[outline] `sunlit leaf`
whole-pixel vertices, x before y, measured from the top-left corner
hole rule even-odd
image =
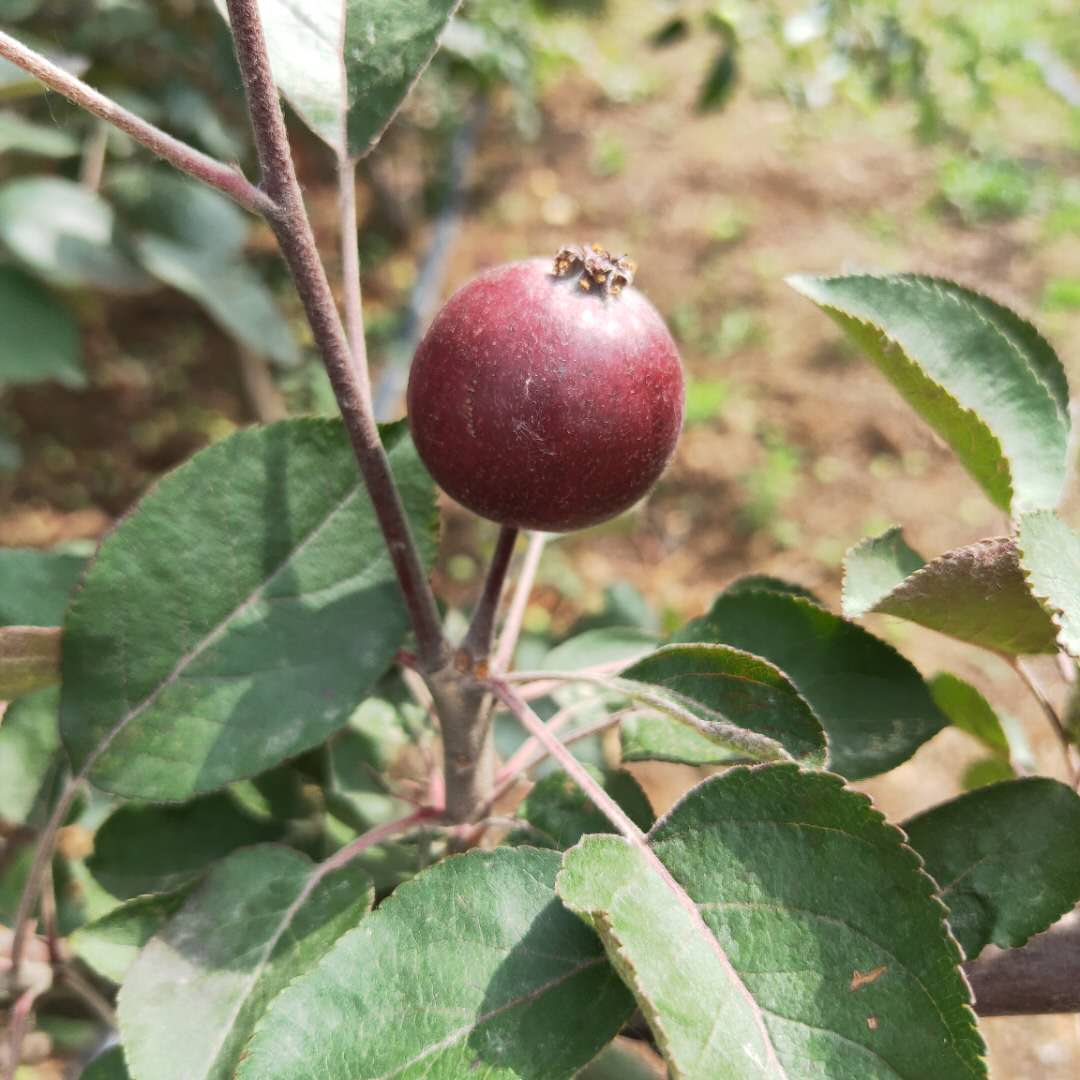
[[[860,627],[837,616],[791,589],[780,590],[774,582],[758,588],[759,578],[737,581],[717,598],[708,614],[687,624],[672,636],[675,641],[724,643],[765,658],[783,671],[813,710],[829,737],[829,768],[855,780],[886,771],[910,757],[919,746],[943,728],[944,721],[918,671],[892,647]]]
[[[375,145],[431,59],[447,22],[460,0],[258,0],[274,77],[281,91],[309,128],[342,156],[360,157]],[[225,15],[225,0],[215,0],[219,10]]]
[[[399,888],[354,931],[344,936],[317,966],[277,998],[258,1027],[237,1073],[238,1080],[295,1080],[304,1075],[323,1080],[372,1080],[385,1077],[484,1077],[488,1080],[568,1080],[615,1035],[632,1010],[632,999],[609,966],[596,935],[559,903],[553,888],[561,857],[555,852],[504,848],[493,851],[475,850],[440,863]]]
[[[974,959],[989,942],[1004,948],[1014,948],[1048,927],[1080,900],[1080,797],[1067,786],[1048,778],[1025,778],[985,787],[933,808],[906,822],[903,828],[939,886],[939,896],[949,909],[949,924],[969,959]]]
[[[879,538],[863,541],[849,551],[845,560],[844,613],[853,618],[874,612],[897,616],[972,644],[1010,655],[1056,652],[1056,629],[1049,615],[1031,594],[1020,564],[1017,542],[1009,537],[988,538],[944,554],[906,575],[910,551],[892,531]]]
[[[310,969],[342,934],[354,927],[371,905],[374,895],[362,871],[348,865],[323,876],[306,857],[282,847],[264,846],[238,852],[215,869],[178,912],[144,947],[125,979],[118,998],[118,1019],[125,1053],[134,1077],[158,1080],[232,1080],[254,1026],[272,999],[294,979]]]
[[[106,539],[67,615],[64,630],[61,732],[74,764],[103,789],[138,798],[181,800],[260,772],[319,743],[340,726],[389,665],[408,631],[407,616],[388,552],[340,421],[303,419],[238,433],[202,452],[158,483]],[[425,561],[434,555],[434,490],[402,425],[383,434]]]
[[[947,443],[997,506],[1015,512],[1056,507],[1064,484],[1070,426],[1064,370],[1053,351],[1032,325],[988,298],[943,279],[905,274],[884,276],[791,277],[788,283],[821,307],[860,345],[894,386]]]
[[[566,854],[557,885],[562,900],[597,927],[612,962],[632,988],[674,1076],[690,1080],[799,1077],[811,1075],[868,1078],[921,1077],[953,1080],[987,1075],[955,943],[948,936],[932,884],[898,830],[886,824],[865,797],[843,787],[839,778],[783,764],[732,769],[699,785],[653,828],[648,841],[657,860],[623,837],[588,836]]]

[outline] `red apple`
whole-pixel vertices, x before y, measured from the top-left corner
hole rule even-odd
[[[459,503],[491,521],[531,529],[558,533],[597,524],[629,508],[652,488],[674,451],[683,420],[684,382],[678,351],[659,313],[631,284],[633,265],[598,249],[564,248],[553,262],[537,259],[501,265],[474,278],[455,293],[437,315],[418,348],[411,370],[408,392],[408,418],[418,452],[437,483]]]

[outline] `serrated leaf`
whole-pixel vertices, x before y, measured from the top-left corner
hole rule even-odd
[[[360,157],[374,147],[430,61],[442,33],[459,0],[260,0],[259,4],[272,70],[279,89],[311,130],[343,157]],[[220,13],[226,14],[224,0],[215,0]]]
[[[151,281],[114,241],[114,211],[101,196],[81,184],[57,177],[33,176],[9,181],[0,189],[0,240],[17,259],[53,284],[69,288],[88,287],[123,292],[146,289]]]
[[[547,775],[537,781],[519,807],[517,815],[550,841],[553,847],[562,850],[573,846],[587,833],[611,833],[614,828],[604,814],[593,805],[580,787],[561,771]],[[646,795],[633,775],[621,770],[602,771],[586,764],[588,771],[640,829],[648,831],[656,818]],[[525,842],[536,842],[528,834]]]
[[[968,958],[973,960],[988,943],[1012,949],[1047,928],[1080,900],[1080,797],[1065,785],[1047,778],[1023,778],[985,787],[925,811],[902,826],[939,886],[938,894],[949,909],[949,924]]]
[[[1019,521],[1018,538],[1021,563],[1031,590],[1050,612],[1058,629],[1057,643],[1074,657],[1080,658],[1080,537],[1053,512],[1046,511],[1023,515]]]
[[[75,764],[96,786],[128,797],[178,801],[256,774],[319,743],[340,726],[392,661],[407,632],[407,617],[392,566],[340,421],[303,419],[240,432],[200,453],[161,481],[103,543],[65,620],[62,666],[61,734]],[[434,555],[434,490],[401,424],[384,431],[384,440],[426,563]]]
[[[974,645],[1010,655],[1056,652],[1055,628],[1049,615],[1031,594],[1021,568],[1016,540],[1009,537],[990,538],[947,552],[904,577],[900,576],[901,567],[896,565],[888,591],[878,594],[866,584],[870,579],[883,586],[889,579],[885,569],[890,550],[897,550],[892,532],[878,540],[865,540],[849,551],[845,561],[844,614],[852,618],[871,613],[884,613],[900,617]]]
[[[1007,761],[1010,754],[1010,744],[999,718],[993,708],[981,693],[969,683],[950,673],[942,672],[933,677],[928,684],[935,702],[953,726],[971,735]]]
[[[0,340],[0,385],[20,385],[52,380],[69,387],[84,387],[86,379],[82,364],[82,348],[77,324],[66,305],[31,277],[15,267],[0,267],[0,324],[5,328]]]
[[[672,641],[724,643],[765,658],[783,671],[817,716],[828,736],[830,769],[857,780],[886,771],[910,757],[918,747],[944,727],[944,720],[917,670],[891,646],[795,592],[755,588],[748,582],[736,582],[719,596],[708,613],[674,633]]]
[[[101,976],[119,985],[123,981],[141,949],[168,921],[183,905],[192,889],[189,885],[173,892],[138,896],[126,901],[104,915],[78,928],[69,938],[69,944],[75,955]]]
[[[364,873],[348,865],[324,876],[306,857],[284,848],[266,846],[237,852],[215,869],[172,920],[146,944],[125,980],[118,998],[118,1020],[129,1068],[135,1080],[231,1080],[255,1024],[275,995],[314,965],[343,933],[355,926],[372,904],[373,892]]]
[[[650,848],[663,866],[662,872],[643,851],[621,837],[587,837],[566,855],[556,888],[565,902],[597,925],[614,964],[631,985],[675,1077],[688,1080],[760,1078],[815,1075],[946,1080],[987,1075],[955,944],[948,936],[932,885],[898,831],[884,822],[865,797],[843,787],[840,778],[783,764],[733,769],[696,787],[649,833]]]
[[[789,277],[791,286],[820,306],[862,347],[899,392],[942,437],[996,505],[1012,512],[1056,507],[1063,487],[1070,426],[1063,368],[1050,347],[1028,322],[985,297],[943,279],[908,274],[887,276]]]
[[[259,818],[246,811],[229,792],[220,792],[176,806],[127,804],[114,811],[95,833],[93,853],[86,862],[95,879],[114,897],[124,900],[148,894],[170,892],[201,876],[211,864],[242,847],[281,839],[284,827],[281,823]]]
[[[242,346],[283,366],[295,366],[300,361],[300,351],[292,331],[279,310],[270,291],[249,265],[235,259],[224,260],[215,250],[195,250],[160,236],[146,234],[137,238],[134,246],[141,263],[154,277],[189,296],[202,306],[219,326]]]
[[[597,937],[559,903],[553,889],[561,858],[556,852],[504,848],[489,852],[476,850],[443,861],[402,886],[354,931],[344,936],[315,968],[276,999],[257,1029],[236,1080],[287,1080],[316,1075],[322,1080],[483,1076],[487,1080],[568,1080],[615,1035],[632,1011],[632,999],[608,965]]]
[[[57,626],[62,622],[65,608],[87,560],[79,556],[46,550],[0,548],[0,625]]]
[[[866,537],[849,549],[845,557],[843,570],[842,609],[847,617],[857,617],[873,609],[876,604],[911,575],[926,565],[926,560],[906,543],[901,527],[896,526],[875,537]]]
[[[664,760],[683,760],[690,764],[721,763],[746,759],[746,750],[723,729],[733,727],[765,736],[794,757],[821,764],[826,754],[826,736],[816,716],[785,674],[768,661],[744,651],[724,645],[676,644],[665,646],[624,671],[621,678],[660,687],[681,702],[705,725],[678,731],[685,724],[666,716],[646,716],[630,729],[639,735],[648,729],[654,750],[662,751],[663,731],[670,731],[669,752],[656,754]],[[631,760],[638,759],[629,754],[624,740],[624,756]],[[644,750],[644,743],[639,740],[638,751]]]
[[[0,722],[0,819],[13,824],[24,824],[39,815],[52,787],[57,768],[57,757],[60,746],[57,718],[59,695],[55,687],[22,697],[9,705]]]
[[[14,626],[16,627],[0,627],[0,701],[8,701],[53,685],[59,680],[60,666],[60,630],[56,628]]]
[[[0,115],[0,153],[19,152],[51,158],[61,159],[78,155],[81,149],[79,141],[73,135],[59,127],[36,124],[11,111],[2,111]]]

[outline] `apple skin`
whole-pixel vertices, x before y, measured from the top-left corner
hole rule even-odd
[[[481,516],[502,524],[546,532],[562,532],[589,527],[621,513],[646,494],[662,474],[677,444],[684,413],[684,378],[677,349],[658,311],[631,285],[608,291],[577,273],[555,273],[549,260],[533,259],[499,266],[477,276],[457,291],[439,312],[415,353],[408,389],[408,419],[419,455],[438,484],[456,501]]]

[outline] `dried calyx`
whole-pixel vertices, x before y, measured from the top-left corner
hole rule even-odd
[[[616,257],[597,243],[588,248],[583,245],[570,245],[559,250],[555,257],[553,271],[556,277],[570,277],[576,275],[581,290],[603,296],[615,296],[632,283],[636,266],[633,261],[625,256]]]

